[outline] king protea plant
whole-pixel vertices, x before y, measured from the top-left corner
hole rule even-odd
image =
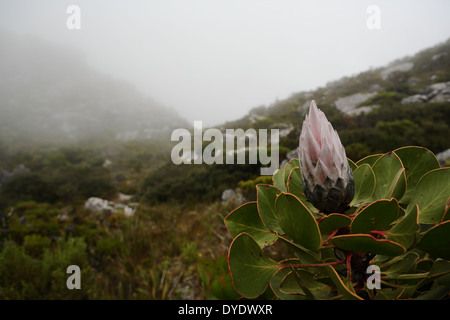
[[[308,200],[318,209],[327,214],[335,212],[339,213],[345,211],[348,205],[352,201],[354,194],[354,183],[352,171],[349,165],[344,148],[336,131],[335,131],[323,112],[317,108],[315,101],[311,101],[309,113],[304,120],[298,149],[303,190]]]

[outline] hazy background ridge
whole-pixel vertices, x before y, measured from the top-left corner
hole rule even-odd
[[[412,54],[450,38],[450,2],[443,0],[419,1],[252,1],[207,1],[201,0],[179,1],[58,1],[54,0],[32,1],[22,0],[4,1],[0,1],[0,28],[20,34],[33,34],[52,41],[68,44],[85,52],[88,63],[95,68],[113,77],[128,81],[144,94],[176,110],[189,121],[203,120],[206,125],[214,125],[242,117],[253,107],[283,99],[295,92],[314,89],[332,80],[384,65],[397,58]],[[74,4],[81,8],[81,30],[68,30],[66,26],[67,7]],[[366,12],[368,5],[378,5],[381,11],[381,30],[369,30],[365,24],[370,14]]]

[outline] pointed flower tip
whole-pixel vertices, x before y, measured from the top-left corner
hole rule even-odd
[[[310,105],[309,114],[314,113],[319,111],[316,103],[315,100],[311,100]]]

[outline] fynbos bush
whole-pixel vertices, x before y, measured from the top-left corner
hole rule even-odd
[[[450,168],[441,168],[433,153],[422,147],[403,147],[384,154],[377,154],[366,157],[355,163],[346,159],[344,150],[337,134],[313,102],[300,139],[299,160],[294,159],[273,174],[273,184],[260,184],[256,186],[257,200],[238,207],[225,218],[225,223],[233,239],[229,249],[228,261],[234,288],[242,297],[257,298],[269,291],[281,299],[448,299],[450,288],[450,215],[449,211],[450,187]],[[275,248],[281,258],[270,257],[271,248]],[[371,282],[373,277],[377,277],[376,282]],[[373,275],[371,270],[380,271]]]

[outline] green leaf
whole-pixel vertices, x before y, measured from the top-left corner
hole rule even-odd
[[[302,271],[298,270],[295,274],[290,268],[290,272],[285,276],[280,285],[280,291],[286,294],[297,294],[304,295],[308,299],[314,299],[314,296],[304,282],[304,278],[307,273],[306,271]]]
[[[235,289],[242,295],[248,298],[255,298],[264,293],[271,279],[277,270],[278,264],[277,262],[265,256],[257,242],[248,233],[241,233],[233,240],[230,246],[228,260],[229,258],[229,265]]]
[[[388,271],[382,273],[384,273],[390,278],[394,278],[401,274],[407,273],[410,270],[415,266],[416,262],[419,258],[419,255],[415,252],[408,252],[408,253],[401,257],[401,259],[390,267]]]
[[[265,184],[259,184],[256,186],[257,192],[257,204],[259,215],[263,223],[269,230],[277,232],[282,233],[282,229],[279,225],[275,212],[275,202],[277,197],[281,192],[281,190],[273,186]]]
[[[450,192],[450,167],[446,168],[441,168],[430,171],[423,176],[419,181],[415,190],[412,198],[406,210],[407,214],[414,209],[415,204],[417,204],[419,208],[419,223],[428,224],[434,224],[440,222],[445,212]]]
[[[288,192],[293,194],[297,196],[303,195],[303,191],[301,177],[301,173],[299,167],[295,167],[291,169],[289,176],[286,183]]]
[[[444,285],[439,285],[434,287],[429,291],[423,294],[416,298],[416,300],[440,300],[447,296],[449,291],[449,287]]]
[[[296,166],[293,165],[297,164],[297,168],[298,166],[299,168],[298,159],[297,162],[292,162],[292,160],[285,164],[284,169],[284,174],[283,178],[285,186],[287,187],[288,185],[288,179],[292,169]]]
[[[262,247],[273,244],[277,239],[276,235],[268,230],[261,220],[258,211],[256,202],[249,202],[237,208],[228,215],[225,219],[225,223],[227,227],[230,234],[233,238],[240,234],[240,233],[245,232],[249,234],[253,237],[260,247]]]
[[[427,173],[427,172],[440,167],[439,162],[433,153],[429,150],[425,148],[421,147],[411,146],[407,146],[409,147],[404,147],[394,150],[401,160],[405,169],[407,185],[407,188],[405,193],[401,200],[401,203],[409,203],[412,197],[417,184],[422,176]]]
[[[438,259],[434,264],[431,270],[430,271],[429,276],[435,277],[433,276],[437,276],[436,282],[443,285],[450,287],[450,261],[441,259]]]
[[[319,227],[321,234],[326,234],[332,232],[332,231],[340,229],[350,225],[352,220],[346,215],[337,213],[332,213],[319,220]]]
[[[270,281],[270,287],[277,297],[283,300],[295,300],[304,299],[304,295],[286,293],[280,290],[281,283],[282,283],[287,274],[288,274],[292,271],[288,268],[284,268],[277,271]]]
[[[352,289],[354,288],[349,289],[343,282],[334,268],[330,265],[329,265],[325,267],[330,278],[333,282],[338,290],[346,300],[364,300],[356,294]]]
[[[372,197],[374,192],[376,183],[375,179],[375,175],[370,165],[368,164],[363,164],[353,171],[353,175],[355,186],[355,194],[353,199],[350,205],[351,206],[358,203],[363,202],[369,201]]]
[[[374,193],[374,200],[383,199],[389,199],[393,198],[400,199],[404,195],[406,188],[406,179],[405,170],[399,157],[394,152],[389,152],[380,157],[372,166],[376,182]]]
[[[358,166],[358,167],[364,164],[368,164],[371,166],[383,155],[381,154],[373,154],[375,155],[370,155],[363,158],[356,162],[356,166]]]
[[[277,198],[275,203],[276,213],[281,229],[295,242],[304,247],[310,250],[317,251],[321,244],[321,236],[317,222],[310,211],[307,208],[295,195],[286,193],[281,193]]]
[[[419,229],[418,216],[419,214],[417,205],[414,206],[415,209],[411,211],[400,219],[389,232],[389,235],[386,236],[387,239],[398,243],[407,248],[411,247],[414,244],[416,235]]]
[[[292,272],[287,273],[282,282],[280,286],[280,291],[289,294],[300,294],[304,295],[308,299],[325,299],[329,297],[330,287],[320,282],[315,279],[316,275],[312,273],[305,270],[301,270],[297,269],[293,271],[292,269],[287,269]]]
[[[375,300],[397,300],[403,292],[404,290],[404,288],[395,288],[397,289],[389,288],[383,288],[379,290],[378,289],[375,298]]]
[[[396,199],[390,200],[379,200],[372,203],[359,212],[353,220],[351,226],[351,233],[370,233],[370,231],[381,231],[386,230],[390,227],[391,223],[397,219],[399,212],[399,207],[398,203]]]
[[[308,209],[317,219],[316,212],[318,211],[308,200],[305,194],[303,193],[301,177],[301,173],[299,167],[293,167],[289,175],[288,179],[286,183],[288,192],[295,195]]]
[[[355,171],[357,167],[356,163],[351,160],[352,159],[347,158],[349,165],[353,173]]]
[[[401,255],[405,253],[405,248],[399,244],[389,240],[381,239],[377,239],[370,235],[364,234],[349,234],[345,235],[334,236],[331,240],[332,244],[341,249],[362,253],[366,253],[379,254],[389,256],[396,256]]]
[[[431,256],[446,259],[450,259],[450,221],[446,221],[431,228],[424,233],[418,245],[419,248],[429,253]]]
[[[418,288],[428,284],[429,283],[434,281],[438,284],[444,285],[450,288],[450,261],[441,259],[437,259],[435,263],[432,265],[431,269],[425,278],[422,279],[417,285]]]
[[[289,160],[289,164],[293,167],[291,168],[298,167],[300,166],[299,159],[295,158],[293,158]]]
[[[300,262],[304,264],[315,264],[320,263],[321,259],[321,252],[319,251],[312,251],[304,247],[299,244],[292,241],[292,240],[280,235],[278,235],[279,240],[283,241],[286,244],[292,249]]]
[[[273,185],[277,188],[281,190],[283,192],[287,192],[287,190],[286,186],[284,182],[284,169],[278,169],[274,172],[273,177]]]

